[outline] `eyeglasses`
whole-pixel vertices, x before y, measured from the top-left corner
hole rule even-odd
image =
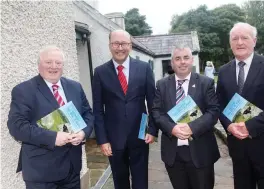
[[[121,45],[122,48],[126,48],[130,46],[129,45],[132,43],[121,43],[116,42],[112,43],[109,44],[111,44],[113,48],[119,48]]]

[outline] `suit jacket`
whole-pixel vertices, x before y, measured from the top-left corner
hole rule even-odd
[[[202,111],[203,115],[199,118],[189,123],[188,123],[193,133],[193,140],[189,141],[189,145],[192,159],[194,164],[197,168],[204,167],[212,164],[217,161],[220,156],[214,133],[214,125],[216,124],[219,114],[219,107],[217,97],[215,93],[214,81],[208,77],[202,76],[196,73],[192,73],[189,83],[188,91],[188,95],[190,95]],[[171,134],[174,126],[176,125],[167,113],[170,109],[174,107],[176,103],[176,87],[175,74],[162,79],[157,82],[155,96],[152,110],[152,114],[154,121],[161,130],[162,131],[161,142],[161,156],[163,161],[170,166],[174,164],[175,158],[177,151],[177,138]]]
[[[123,91],[116,72],[113,62],[111,60],[95,69],[92,87],[93,89],[93,105],[95,120],[95,131],[98,144],[110,143],[113,149],[124,149],[125,145],[135,146],[146,145],[143,140],[138,139],[139,130],[142,113],[146,113],[146,106],[145,102],[147,102],[148,111],[150,110],[153,101],[155,89],[155,85],[153,73],[148,63],[137,60],[130,57],[129,72],[129,77],[127,94],[125,95]],[[149,128],[148,132],[153,135],[157,136],[157,131],[151,121],[149,123]]]
[[[82,145],[74,146],[70,144],[60,147],[55,146],[56,132],[51,131],[38,127],[36,121],[45,116],[59,107],[58,103],[50,90],[41,76],[39,75],[31,79],[15,86],[12,91],[12,99],[7,124],[11,135],[17,140],[22,142],[18,167],[17,172],[22,170],[24,180],[34,182],[51,182],[63,179],[68,175],[70,167],[70,163],[72,163],[75,172],[79,174],[82,164],[81,160],[82,152]],[[72,101],[88,126],[82,130],[85,132],[86,137],[89,137],[92,131],[93,123],[93,119],[92,112],[83,90],[80,84],[74,81],[62,77],[61,80],[64,92],[68,102]]]
[[[264,110],[264,96],[263,98],[264,90],[264,57],[256,54],[254,54],[253,58],[243,89],[241,96],[261,109]],[[219,99],[221,112],[222,112],[235,93],[237,93],[238,89],[236,75],[236,64],[234,59],[232,61],[224,65],[220,68],[219,73],[217,87],[217,94]],[[257,149],[262,149],[264,142],[264,113],[262,112],[257,116],[249,120],[245,123],[248,130],[253,139],[249,141],[252,150]],[[243,145],[249,140],[239,140],[232,136],[228,136],[228,141],[230,152],[231,157],[243,157]],[[232,123],[221,113],[220,120],[226,131],[227,127]],[[264,158],[264,152],[262,152],[263,156]]]

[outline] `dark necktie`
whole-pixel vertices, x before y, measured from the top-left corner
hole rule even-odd
[[[244,67],[246,63],[241,61],[241,62],[238,63],[239,69],[238,78],[237,82],[238,80],[238,93],[241,94],[243,89],[245,78]]]

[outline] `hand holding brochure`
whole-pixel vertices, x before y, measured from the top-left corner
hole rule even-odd
[[[227,105],[225,109],[223,110],[223,114],[232,122],[236,123],[240,122],[244,122],[258,115],[258,114],[263,111],[251,103],[249,102],[237,93],[235,93],[235,94]]]
[[[202,116],[202,113],[197,105],[191,97],[191,96],[188,95],[176,105],[169,111],[168,110],[168,114],[175,123],[188,123]],[[189,140],[193,140],[192,136],[191,138],[190,136]]]
[[[41,127],[45,129],[51,130],[56,132],[61,131],[71,133],[76,133],[78,132],[87,126],[83,119],[76,108],[72,102],[73,101],[70,101],[56,110],[37,121],[37,124]]]
[[[148,115],[144,113],[142,113],[142,117],[140,125],[140,128],[138,136],[139,139],[145,140],[146,131],[148,122]]]

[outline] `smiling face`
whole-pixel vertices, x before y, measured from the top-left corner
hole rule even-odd
[[[185,48],[181,49],[175,49],[173,53],[171,64],[172,64],[172,67],[175,72],[177,76],[183,79],[188,76],[189,73],[191,72],[193,63],[193,59],[191,50],[188,48]]]
[[[254,51],[254,48],[256,44],[256,37],[253,36],[253,32],[250,26],[242,25],[238,25],[233,28],[230,33],[230,45],[234,55],[239,61],[243,61],[249,57]]]
[[[125,31],[122,30],[112,31],[109,41],[110,39],[109,48],[110,50],[113,58],[118,64],[122,64],[127,58],[132,48],[131,45],[130,35]]]
[[[43,79],[44,79],[54,84],[56,84],[60,79],[63,72],[63,65],[64,59],[63,55],[61,51],[57,49],[50,49],[52,50],[48,50],[41,53],[39,59],[39,63],[38,68],[39,72]]]

